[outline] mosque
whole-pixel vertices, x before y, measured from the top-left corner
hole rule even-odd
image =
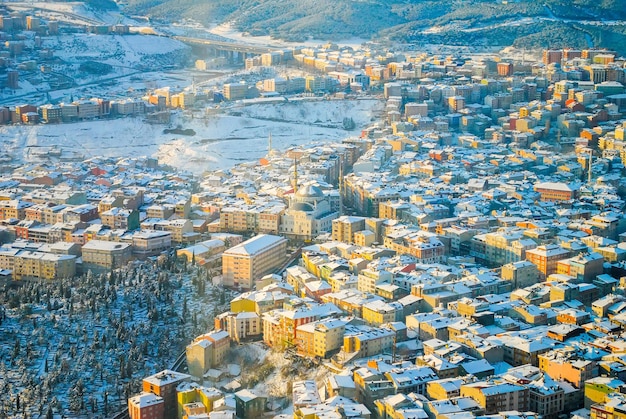
[[[295,193],[291,198],[289,203],[289,207],[281,217],[280,233],[287,238],[305,241],[309,241],[319,235],[319,234],[332,231],[332,221],[340,216],[340,213],[331,207],[330,200],[319,187],[312,185],[307,185],[298,187],[297,176],[297,162],[294,162],[294,174],[293,185]]]

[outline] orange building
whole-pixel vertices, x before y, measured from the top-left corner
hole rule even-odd
[[[503,76],[508,76],[512,75],[513,71],[513,64],[511,63],[505,62],[501,62],[497,64],[497,69],[498,75]]]
[[[539,183],[534,186],[534,190],[540,194],[540,199],[543,201],[568,201],[577,198],[579,193],[579,187],[574,185],[570,185],[560,182],[542,182],[544,183]]]
[[[546,373],[555,380],[563,380],[568,382],[580,389],[583,388],[585,381],[598,375],[598,368],[595,361],[581,359],[576,357],[574,349],[566,347],[550,351],[539,355],[538,358],[540,370]]]
[[[557,272],[557,267],[558,261],[569,257],[569,251],[557,245],[543,245],[536,248],[526,250],[526,260],[536,265],[541,275],[544,279],[548,276]]]
[[[554,63],[560,63],[563,56],[563,51],[561,50],[544,50],[542,60],[545,65],[551,64]]]
[[[164,399],[161,397],[151,393],[143,392],[140,394],[128,399],[128,406],[130,419],[164,419]]]
[[[176,389],[179,383],[190,380],[190,375],[176,372],[171,370],[164,370],[156,374],[143,379],[143,392],[151,393],[162,398],[163,404],[163,418],[173,418],[177,417],[177,394]]]

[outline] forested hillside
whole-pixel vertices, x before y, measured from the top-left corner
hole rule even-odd
[[[577,47],[604,46],[626,52],[626,3],[622,0],[546,0],[539,2],[532,0],[508,1],[460,0],[264,0],[128,0],[126,10],[131,13],[146,15],[157,18],[192,18],[205,24],[232,22],[237,29],[252,35],[268,35],[285,40],[300,41],[310,38],[336,40],[357,37],[368,39],[378,37],[403,42],[490,45],[514,45],[530,48],[536,47],[565,46]]]

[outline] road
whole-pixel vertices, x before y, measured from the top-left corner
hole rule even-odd
[[[278,48],[253,45],[242,43],[223,41],[211,39],[189,37],[185,36],[171,36],[172,38],[180,41],[186,43],[209,46],[229,51],[247,53],[260,55],[261,54],[281,50]]]

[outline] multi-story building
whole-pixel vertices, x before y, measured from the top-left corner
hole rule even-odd
[[[248,91],[248,85],[244,83],[228,83],[223,85],[224,93],[224,97],[228,100],[234,100],[245,99],[247,95]]]
[[[132,251],[133,255],[141,259],[151,256],[156,256],[171,248],[172,241],[171,236],[171,232],[167,231],[142,230],[134,233],[132,236]]]
[[[280,267],[286,261],[287,240],[282,237],[262,234],[244,242],[225,251],[222,256],[222,265],[223,281],[224,285],[229,286],[240,287],[244,289],[253,289],[254,281]]]
[[[170,218],[174,213],[174,205],[159,205],[155,204],[149,206],[146,210],[146,219],[163,219],[165,220]]]
[[[62,121],[62,111],[61,106],[57,105],[47,104],[39,107],[38,111],[41,121],[48,123],[56,123]]]
[[[409,232],[401,232],[398,234],[388,234],[384,239],[384,246],[401,254],[408,254],[417,258],[420,263],[437,263],[442,261],[445,253],[445,245],[433,234],[425,232]]]
[[[78,112],[78,118],[83,119],[92,119],[96,118],[100,116],[100,105],[96,101],[88,100],[82,100],[74,103],[76,104]]]
[[[380,326],[384,324],[400,321],[404,318],[403,307],[399,302],[386,302],[378,300],[363,305],[362,310],[362,318],[368,325],[375,326]]]
[[[555,380],[565,380],[574,386],[579,389],[583,388],[585,381],[599,375],[597,362],[591,360],[587,360],[576,355],[576,351],[572,348],[565,348],[555,349],[544,353],[538,356],[540,370],[546,373]]]
[[[338,352],[343,343],[346,321],[338,319],[325,319],[305,324],[297,327],[296,332],[296,344],[298,352],[301,356],[326,358]]]
[[[346,329],[343,343],[342,352],[355,357],[367,357],[377,355],[391,350],[395,339],[395,333],[392,329],[380,328],[358,327],[351,327]]]
[[[194,376],[201,378],[210,368],[221,365],[225,357],[227,351],[230,345],[230,337],[226,331],[218,330],[196,337],[192,343],[186,347],[187,362],[189,367],[189,373]]]
[[[426,393],[429,398],[433,400],[442,400],[449,399],[460,396],[461,385],[465,382],[462,378],[456,377],[451,378],[440,379],[431,381],[426,384]]]
[[[162,398],[163,402],[163,418],[173,418],[177,417],[177,395],[176,388],[180,383],[188,381],[190,377],[189,375],[169,370],[165,370],[143,379],[143,391],[151,393]]]
[[[284,310],[280,309],[267,313],[262,317],[263,327],[263,337],[264,341],[268,346],[280,348],[295,347],[298,343],[297,333],[299,327],[321,319],[335,316],[339,314],[339,310],[333,304],[326,304],[320,305],[316,304],[309,307],[299,307],[293,310]]]
[[[208,263],[212,263],[218,260],[225,249],[224,242],[221,240],[214,239],[203,241],[182,249],[178,249],[176,253],[178,257],[185,257],[188,262],[195,261],[195,263],[201,266]]]
[[[131,419],[164,419],[164,408],[165,406],[163,398],[150,392],[143,392],[138,395],[128,399],[128,413]]]
[[[0,201],[0,216],[2,216],[2,219],[10,219],[21,220],[25,219],[26,213],[26,209],[33,205],[33,203],[17,199],[13,199],[9,200],[4,200]]]
[[[573,184],[569,185],[561,182],[544,182],[534,184],[534,190],[540,194],[540,199],[543,201],[569,201],[578,198],[580,189],[578,185]]]
[[[102,224],[113,229],[122,229],[131,231],[139,228],[140,225],[139,220],[139,211],[127,209],[124,208],[114,207],[106,211],[100,213]]]
[[[89,204],[85,204],[67,208],[63,213],[63,222],[86,222],[94,220],[98,218],[98,210],[97,206]]]
[[[267,398],[256,394],[250,390],[244,389],[235,393],[236,415],[238,418],[245,419],[252,419],[262,417],[265,410],[265,406],[267,401]]]
[[[485,381],[474,382],[461,385],[461,397],[471,397],[484,409],[486,414],[495,414],[499,412],[510,411],[527,411],[529,407],[529,390],[522,386],[505,382]]]
[[[512,263],[502,266],[501,273],[501,277],[505,280],[510,281],[513,289],[524,288],[538,282],[539,278],[539,272],[537,266],[533,263],[525,260]]]
[[[393,280],[393,276],[390,272],[383,270],[377,270],[365,269],[358,273],[357,285],[357,289],[362,292],[365,292],[373,294],[376,292],[376,286],[382,283],[391,283]]]
[[[216,330],[225,330],[233,341],[238,342],[257,339],[262,335],[262,327],[260,315],[255,312],[241,312],[237,313],[227,312],[215,317],[215,326]]]
[[[606,402],[591,405],[590,410],[590,419],[620,419],[626,417],[626,397],[620,393],[613,393],[606,396]]]
[[[565,259],[557,261],[557,273],[568,275],[575,278],[579,281],[591,282],[604,272],[603,263],[604,265],[604,258],[598,253],[590,253],[580,254],[572,258]]]
[[[365,229],[365,217],[347,216],[342,216],[332,221],[332,239],[346,243],[352,243],[354,240],[354,234]]]
[[[72,278],[76,273],[76,256],[70,255],[63,255],[46,253],[34,251],[23,250],[18,252],[13,258],[13,278],[17,280],[26,279],[43,279],[52,280],[64,278]]]
[[[186,356],[189,374],[198,378],[203,378],[204,374],[212,367],[213,351],[213,346],[212,342],[206,339],[199,339],[197,338],[186,347]]]
[[[127,243],[113,242],[98,240],[89,240],[82,248],[82,257],[85,268],[96,270],[107,270],[119,268],[127,264],[132,259],[132,246]]]
[[[526,260],[536,265],[542,278],[544,279],[548,277],[548,276],[557,272],[558,261],[569,257],[570,253],[569,251],[557,245],[543,245],[526,251]]]
[[[199,235],[193,231],[193,223],[188,219],[176,219],[174,220],[162,220],[157,222],[152,225],[153,229],[159,231],[166,231],[170,233],[171,241],[175,243],[188,243],[195,238],[199,238]]]

